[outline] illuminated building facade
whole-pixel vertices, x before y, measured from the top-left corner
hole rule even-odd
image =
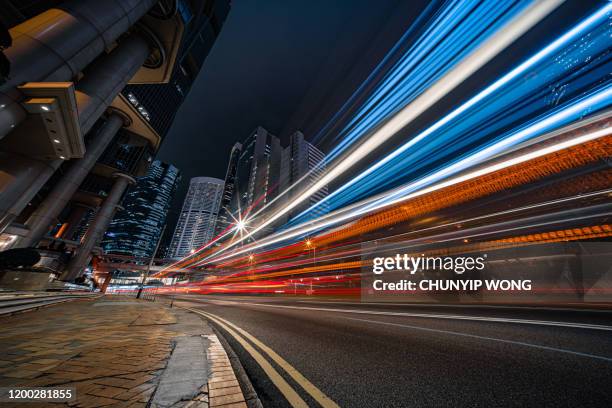
[[[226,184],[216,228],[217,235],[224,231],[230,224],[240,217],[246,218],[269,204],[268,209],[256,216],[261,220],[285,204],[298,193],[319,179],[325,173],[324,153],[306,140],[301,132],[297,131],[291,135],[288,146],[283,148],[280,139],[259,125],[243,143],[236,143],[231,153],[226,176]],[[328,187],[324,186],[275,224],[275,228],[283,224],[325,198],[328,194]],[[328,206],[324,203],[311,210],[309,216],[316,217],[329,212]],[[281,197],[277,197],[295,183],[299,183],[297,187]],[[276,203],[270,205],[276,199]]]
[[[153,257],[156,245],[161,236],[166,220],[167,215],[178,184],[180,180],[180,172],[175,166],[159,161],[154,161],[145,176],[138,178],[135,186],[128,191],[122,205],[124,209],[116,214],[109,227],[102,242],[102,247],[106,253],[132,256],[140,258]]]
[[[313,184],[324,175],[326,168],[324,162],[325,154],[316,147],[304,139],[304,135],[299,131],[291,135],[289,145],[283,149],[281,164],[280,181],[280,191],[285,191],[292,185],[297,183],[296,188],[293,189],[284,196],[282,202],[284,203],[290,200],[306,188]],[[328,186],[326,185],[314,193],[305,201],[289,212],[288,219],[293,218],[325,198],[328,194]],[[325,214],[330,211],[327,205],[324,203],[310,211],[308,216],[314,218]]]
[[[263,207],[273,199],[278,192],[279,184],[280,166],[282,149],[279,138],[271,134],[259,125],[242,144],[242,150],[238,160],[234,199],[232,203],[232,214],[246,213],[252,213]]]
[[[191,179],[188,191],[183,204],[181,213],[171,241],[169,252],[170,257],[176,258],[180,258],[190,254],[212,239],[214,236],[215,225],[220,204],[223,194],[224,181],[219,179],[208,177],[196,177]]]
[[[242,143],[235,143],[231,151],[225,179],[223,195],[220,204],[219,211],[215,228],[215,235],[218,235],[228,228],[234,220],[231,214],[231,204],[234,193],[236,187],[238,162],[242,152]]]

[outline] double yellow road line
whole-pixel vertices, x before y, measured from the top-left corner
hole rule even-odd
[[[327,396],[307,379],[296,369],[269,347],[243,329],[228,321],[210,313],[191,308],[183,308],[205,317],[222,328],[236,340],[251,356],[260,366],[266,374],[291,405],[292,407],[301,408],[308,408],[308,405],[282,376],[254,346],[258,348],[280,367],[316,401],[324,408],[340,408],[337,404]]]

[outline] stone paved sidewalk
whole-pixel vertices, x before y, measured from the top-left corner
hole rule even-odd
[[[224,353],[210,327],[200,318],[184,310],[164,306],[157,303],[116,296],[106,296],[97,300],[72,302],[0,319],[0,387],[42,387],[59,386],[76,388],[77,401],[59,404],[24,403],[18,405],[26,407],[37,406],[120,407],[208,407],[209,380],[214,380],[215,361],[209,360],[213,354],[220,359]],[[211,406],[247,407],[239,395],[230,401],[213,400]],[[226,385],[235,395],[238,383],[233,380]],[[158,386],[166,391],[157,393]],[[223,392],[215,391],[216,396]]]

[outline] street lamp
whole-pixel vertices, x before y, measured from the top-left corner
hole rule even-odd
[[[153,253],[151,257],[146,271],[143,275],[137,294],[137,298],[140,298],[145,285],[150,273],[150,271],[154,262],[155,257],[158,250],[164,233],[166,229],[167,224],[164,224],[158,239]]]
[[[311,240],[312,239],[307,239],[305,243],[306,245],[309,250],[312,249],[313,251],[313,270],[315,266],[316,268],[316,248],[313,244]],[[311,278],[310,287],[310,294],[314,293],[313,292],[312,285],[312,280]]]
[[[251,278],[254,282],[255,278],[253,267],[254,256],[253,254],[249,254],[249,267],[248,267],[251,277]]]

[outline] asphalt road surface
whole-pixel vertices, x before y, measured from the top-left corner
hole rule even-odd
[[[612,407],[612,311],[592,311],[521,308],[365,304],[351,301],[249,297],[178,295],[174,305],[191,308],[205,314],[220,331],[236,352],[264,407],[308,406],[381,407]]]

